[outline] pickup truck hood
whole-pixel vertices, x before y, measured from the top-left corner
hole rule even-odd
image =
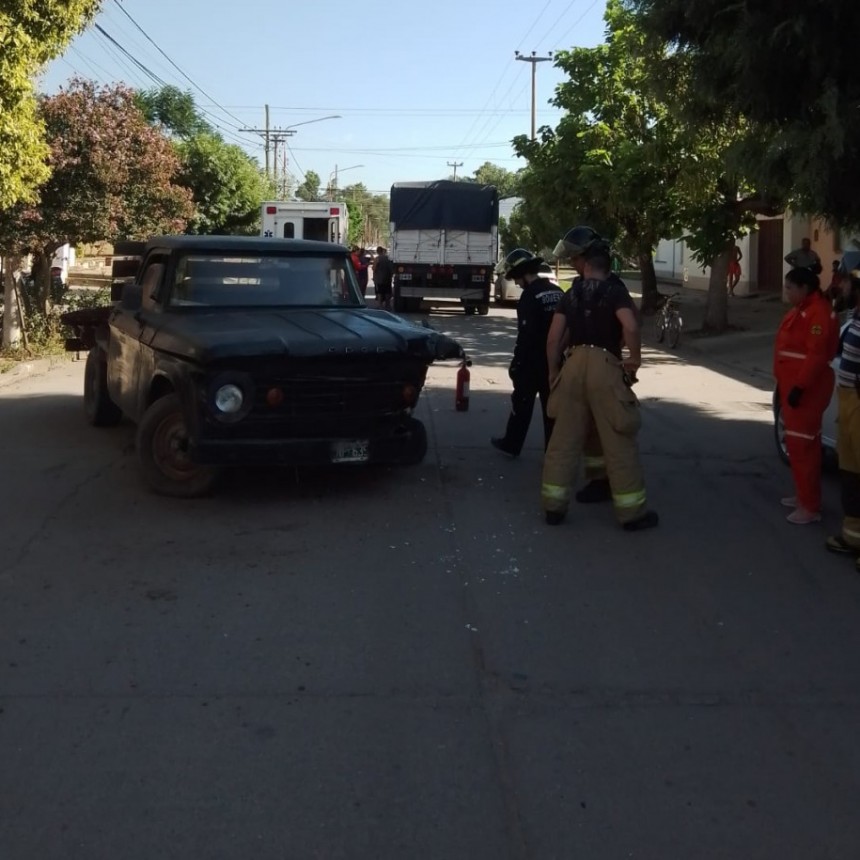
[[[420,326],[389,312],[365,308],[333,308],[329,309],[251,310],[167,313],[160,316],[149,334],[143,334],[151,347],[202,364],[230,358],[289,355],[302,358],[336,355],[378,353],[407,354],[431,362],[438,359],[460,358],[464,356],[462,348],[456,341],[432,329]]]

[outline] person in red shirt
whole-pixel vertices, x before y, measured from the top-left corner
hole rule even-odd
[[[775,337],[774,372],[785,427],[786,443],[796,494],[781,500],[783,505],[794,509],[787,517],[789,522],[800,525],[821,521],[821,434],[822,416],[832,397],[834,388],[834,373],[830,365],[838,349],[839,330],[838,321],[830,303],[821,292],[819,277],[808,269],[797,268],[790,271],[785,278],[785,294],[792,308],[785,316]]]
[[[357,278],[362,297],[365,296],[368,283],[368,265],[364,258],[363,250],[354,244],[351,249],[351,259]]]

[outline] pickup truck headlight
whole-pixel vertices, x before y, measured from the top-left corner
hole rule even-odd
[[[254,384],[250,375],[240,372],[228,371],[217,375],[208,383],[206,394],[206,400],[209,414],[220,423],[229,424],[241,421],[249,414],[254,405]]]
[[[242,390],[238,385],[232,384],[226,384],[221,386],[215,391],[214,398],[214,403],[217,410],[223,414],[233,416],[240,412],[243,406],[244,400],[244,395]]]

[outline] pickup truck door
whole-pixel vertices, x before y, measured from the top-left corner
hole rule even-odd
[[[155,312],[155,297],[164,277],[167,266],[168,258],[165,253],[151,253],[145,258],[137,283],[141,284],[142,290],[141,308],[135,309],[122,307],[111,319],[108,364],[108,388],[111,398],[125,414],[137,421],[142,404],[139,393],[142,364],[146,363],[141,351],[150,349],[141,343],[148,341],[152,325],[149,321]]]

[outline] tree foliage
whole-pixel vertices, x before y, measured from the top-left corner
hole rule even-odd
[[[474,175],[467,180],[482,185],[490,185],[496,187],[500,198],[517,197],[519,193],[519,175],[502,167],[488,161],[475,170]]]
[[[240,235],[258,233],[262,201],[274,197],[273,183],[265,177],[257,162],[238,146],[225,143],[221,137],[212,133],[201,132],[178,144],[177,148],[182,165],[176,180],[190,190],[197,212],[189,221],[187,228],[188,233]]]
[[[43,65],[58,54],[95,13],[100,5],[100,0],[4,0],[0,5],[0,210],[21,202],[33,202],[38,185],[46,180],[48,171],[45,161],[49,154],[44,138],[44,129],[39,119],[32,82],[34,76]]]
[[[176,180],[191,192],[196,212],[187,224],[186,232],[198,234],[252,234],[259,231],[261,202],[275,197],[274,183],[266,178],[257,161],[238,146],[228,143],[206,120],[196,105],[193,95],[171,86],[135,93],[136,102],[149,122],[163,132],[171,135],[182,166]]]
[[[389,220],[389,198],[385,195],[375,195],[370,193],[362,182],[345,187],[338,195],[346,201],[350,214],[350,243],[369,247],[387,243]]]
[[[167,132],[177,137],[186,139],[201,134],[211,135],[215,133],[212,127],[203,117],[197,107],[193,94],[171,85],[140,91],[135,94],[136,103],[150,124],[159,125]]]
[[[99,87],[90,82],[75,80],[65,89],[40,101],[40,113],[50,144],[50,177],[38,188],[39,202],[35,205],[21,205],[4,213],[0,225],[5,247],[34,252],[34,269],[44,299],[47,294],[48,270],[53,253],[61,244],[148,237],[154,233],[182,231],[193,210],[190,192],[175,182],[181,164],[169,140],[147,123],[135,103],[133,92],[123,86]]]
[[[680,232],[681,202],[678,197],[683,160],[678,156],[686,132],[652,83],[666,61],[664,44],[645,35],[618,0],[610,0],[606,10],[607,40],[598,47],[560,52],[555,63],[569,78],[558,87],[552,103],[566,111],[556,130],[543,128],[537,141],[522,136],[515,139],[515,149],[530,162],[520,181],[541,245],[551,246],[564,231],[578,223],[586,223],[607,236],[624,256],[638,259],[643,279],[643,307],[653,307],[657,297],[652,251],[660,239]]]
[[[822,215],[846,226],[860,226],[860,110],[860,87],[854,42],[860,29],[860,5],[853,0],[833,0],[812,3],[793,0],[779,4],[726,4],[720,0],[626,0],[648,30],[671,43],[676,53],[690,64],[693,95],[702,108],[735,111],[757,130],[738,151],[739,160],[751,171],[759,187],[790,187],[796,210]]]
[[[321,178],[315,171],[308,171],[305,175],[304,180],[296,187],[296,197],[301,200],[308,201],[316,201],[321,199]]]
[[[755,214],[777,212],[782,199],[776,185],[765,190],[750,178],[749,171],[737,153],[756,139],[759,129],[730,108],[704,107],[697,97],[689,58],[673,50],[667,42],[642,26],[641,20],[620,0],[609,0],[606,12],[606,41],[598,47],[559,53],[556,62],[569,76],[557,89],[554,103],[566,112],[556,129],[542,128],[538,140],[518,137],[514,148],[530,162],[520,178],[524,203],[517,215],[530,226],[541,246],[550,246],[568,227],[585,222],[607,236],[624,257],[637,260],[642,277],[644,310],[654,307],[658,294],[652,253],[659,240],[684,234],[696,260],[712,267],[705,327],[720,331],[729,324],[725,285],[730,252],[735,241],[755,224]]]

